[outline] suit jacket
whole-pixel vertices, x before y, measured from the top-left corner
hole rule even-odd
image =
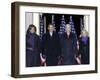
[[[69,39],[66,33],[64,33],[62,34],[60,40],[61,38],[61,46],[62,50],[63,62],[64,65],[71,65],[76,64],[75,56],[77,53],[77,41],[76,36],[72,33],[70,33]]]
[[[46,60],[47,66],[53,66],[57,65],[58,61],[58,57],[61,53],[60,39],[58,34],[55,32],[53,32],[52,38],[49,33],[48,31],[47,33],[43,35],[42,40],[42,53],[46,56]]]

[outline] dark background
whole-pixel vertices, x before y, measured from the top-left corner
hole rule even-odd
[[[62,17],[62,15],[64,15],[65,21],[67,23],[69,23],[70,17],[71,16],[72,16],[72,21],[73,19],[75,29],[76,31],[77,37],[79,37],[81,29],[80,31],[81,27],[80,29],[80,18],[84,19],[83,18],[83,15],[73,15],[69,14],[71,15],[66,14],[65,15],[63,14],[49,14],[46,13],[42,15],[46,17],[46,31],[48,31],[47,28],[48,24],[51,23],[52,19],[52,15],[54,15],[55,26],[56,28],[56,32],[59,32],[60,28],[61,21]]]

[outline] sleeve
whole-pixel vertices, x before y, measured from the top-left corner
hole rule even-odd
[[[58,43],[57,41],[58,45],[57,43],[58,49],[58,56],[61,56],[61,45],[60,36],[61,35],[57,34],[58,38]]]
[[[77,42],[78,42],[77,38],[75,34],[73,34],[73,44],[76,57],[78,54]]]
[[[80,38],[79,40],[79,55],[81,55],[82,51],[82,43]]]
[[[39,35],[37,40],[38,42],[37,41],[39,53],[41,53],[41,47],[40,38]]]
[[[78,42],[76,35],[74,33],[73,36],[74,43],[75,49],[77,46],[77,40]]]
[[[30,38],[29,34],[26,34],[26,47],[28,47],[29,43],[29,36]]]
[[[45,47],[46,39],[46,35],[45,33],[42,37],[41,42],[41,51],[43,56],[45,56]]]
[[[59,38],[60,44],[60,48],[61,52],[60,50],[61,54],[60,52],[60,57],[63,57],[63,36],[62,38],[63,34],[59,34],[59,36],[60,40]]]

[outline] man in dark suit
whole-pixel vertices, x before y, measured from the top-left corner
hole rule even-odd
[[[58,57],[59,57],[61,52],[60,43],[59,36],[54,30],[54,26],[51,24],[49,24],[48,27],[48,32],[47,33],[43,35],[42,40],[42,54],[45,55],[46,59],[46,65],[49,66],[56,66],[58,63]]]
[[[61,45],[62,51],[63,61],[63,65],[72,65],[76,64],[76,60],[75,56],[77,55],[77,40],[74,33],[71,32],[71,25],[70,24],[66,24],[65,30],[67,31],[63,33],[60,39],[61,39]]]

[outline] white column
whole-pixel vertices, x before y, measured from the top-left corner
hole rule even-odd
[[[89,31],[89,17],[90,16],[86,15],[84,17],[84,27],[87,31],[88,33]]]
[[[39,13],[33,13],[33,23],[36,27],[37,29],[37,33],[39,36]]]
[[[44,16],[44,33],[46,33],[46,16]]]
[[[31,12],[27,12],[26,14],[25,12],[25,28],[26,32],[27,30],[29,26],[29,25],[33,23],[32,14]]]

